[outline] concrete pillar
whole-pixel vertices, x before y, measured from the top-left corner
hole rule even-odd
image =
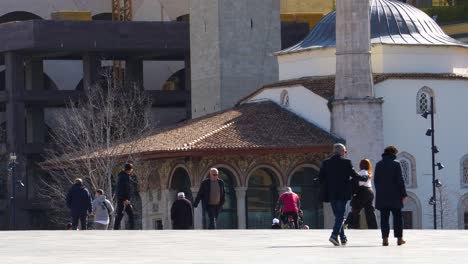
[[[192,116],[191,99],[191,67],[190,54],[186,54],[184,61],[185,69],[185,87],[186,97],[185,95],[186,101],[186,106],[185,104],[186,110],[186,118],[191,120]]]
[[[177,193],[176,191],[171,189],[167,191],[167,211],[166,209],[167,215],[168,225],[165,226],[164,229],[172,229],[172,222],[170,216],[171,208],[174,202],[176,201],[177,197],[176,198]]]
[[[273,53],[281,49],[280,0],[229,0],[219,1],[191,0],[190,5],[190,27],[191,63],[192,117],[197,117],[234,106],[238,101],[263,85],[278,80],[278,63]]]
[[[5,72],[6,76],[5,81],[6,90],[8,93],[8,102],[6,107],[7,125],[7,137],[8,151],[20,154],[23,150],[26,138],[25,129],[25,120],[26,116],[25,105],[21,97],[23,96],[25,89],[24,63],[22,55],[12,52],[7,52],[5,55]]]
[[[130,58],[126,60],[125,65],[125,85],[128,87],[132,86],[136,86],[142,88],[143,88],[143,59]]]
[[[332,103],[332,122],[331,131],[346,140],[346,144],[348,148],[348,156],[356,167],[359,160],[365,157],[369,158],[374,164],[380,157],[383,147],[383,121],[382,106],[383,100],[375,98],[372,75],[371,61],[369,0],[342,0],[337,2],[336,35],[336,72],[335,99]]]
[[[235,187],[236,196],[237,200],[237,209],[238,225],[238,229],[246,229],[246,216],[247,218],[246,209],[246,195],[247,187]]]
[[[44,79],[43,60],[39,58],[26,57],[25,60],[25,89],[29,91],[33,90],[40,91],[45,89],[44,84]]]
[[[203,229],[203,213],[202,206],[201,201],[197,208],[194,208],[194,229]],[[192,187],[191,189],[194,200],[198,194],[199,188],[200,187]]]
[[[101,63],[100,59],[98,55],[93,53],[85,53],[82,58],[83,60],[83,86],[85,89],[91,87],[98,81],[101,75]]]
[[[27,143],[45,143],[45,140],[47,131],[45,122],[44,111],[44,107],[42,106],[32,105],[27,110],[27,119],[26,123],[27,125],[26,129],[27,135]],[[29,56],[25,58],[25,89],[28,91],[44,91],[46,87],[44,87],[43,59],[38,58],[33,58]]]

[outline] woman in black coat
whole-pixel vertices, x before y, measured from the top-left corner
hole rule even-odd
[[[382,160],[378,162],[375,169],[374,182],[376,193],[376,207],[381,213],[381,229],[383,241],[383,246],[388,246],[388,238],[390,229],[389,224],[390,211],[393,215],[394,231],[394,235],[397,239],[397,244],[400,245],[406,243],[403,239],[403,221],[401,211],[405,202],[406,202],[407,196],[405,185],[402,174],[400,162],[396,161],[396,155],[399,151],[393,146],[388,146],[382,155]]]

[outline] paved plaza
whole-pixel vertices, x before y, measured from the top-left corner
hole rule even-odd
[[[88,231],[84,232],[64,231],[36,231],[0,232],[0,264],[36,263],[40,264],[63,263],[91,263],[95,264],[114,263],[279,263],[337,263],[341,264],[358,263],[362,264],[371,263],[390,263],[394,264],[411,263],[468,264],[468,232],[463,230],[443,231],[405,231],[405,237],[409,243],[403,246],[396,246],[396,241],[392,239],[390,247],[382,247],[378,231],[360,230],[348,231],[349,243],[346,247],[334,247],[328,241],[329,230],[231,230],[209,231],[190,231]]]

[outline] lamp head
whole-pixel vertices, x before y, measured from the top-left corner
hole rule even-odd
[[[431,197],[428,203],[430,204],[428,205],[435,205],[436,201],[434,197]]]
[[[433,153],[435,154],[439,153],[439,151],[437,147],[438,146],[433,146],[432,149]]]
[[[434,182],[435,186],[438,188],[442,187],[443,186],[440,180],[439,179],[435,179]]]
[[[442,163],[438,162],[436,165],[439,171],[440,170],[441,170],[445,167]]]
[[[422,117],[426,119],[427,119],[427,118],[430,113],[431,112],[426,111],[422,114],[421,115]]]
[[[425,135],[428,136],[432,136],[432,129],[429,129],[427,130]]]

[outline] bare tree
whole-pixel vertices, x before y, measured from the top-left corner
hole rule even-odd
[[[135,145],[131,143],[145,135],[151,128],[149,118],[151,103],[139,84],[119,85],[114,83],[110,71],[105,71],[101,80],[91,87],[85,87],[84,96],[76,102],[70,102],[65,109],[55,116],[56,123],[51,132],[51,147],[47,150],[42,168],[50,172],[39,181],[39,198],[45,199],[49,202],[52,209],[57,211],[58,215],[64,215],[65,197],[68,189],[76,177],[83,178],[84,182],[93,190],[101,188],[112,198],[113,175],[117,173],[121,164],[126,161],[137,157],[131,157],[132,149]],[[126,143],[117,148],[115,146],[120,143]]]
[[[453,216],[457,215],[457,210],[453,206],[452,201],[457,197],[459,197],[458,192],[452,190],[446,186],[437,187],[436,194],[436,211],[437,215],[436,220],[438,229],[440,229],[456,227],[457,223],[457,218]],[[427,215],[431,220],[431,224],[433,219],[433,215],[432,210]]]

